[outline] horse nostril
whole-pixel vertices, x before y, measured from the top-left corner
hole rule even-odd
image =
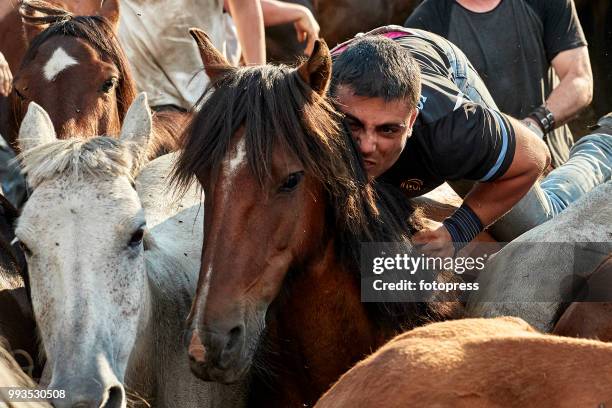
[[[108,398],[106,402],[102,408],[119,408],[124,406],[124,397],[123,388],[118,385],[111,387],[108,391]]]
[[[243,327],[244,326],[240,325],[233,328],[229,331],[229,338],[227,342],[225,347],[225,351],[230,352],[238,345],[239,345],[242,335],[243,331]]]

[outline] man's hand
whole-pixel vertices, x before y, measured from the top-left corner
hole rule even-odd
[[[306,55],[310,56],[314,47],[315,40],[318,39],[320,29],[319,25],[311,12],[308,8],[301,5],[274,0],[261,0],[261,4],[265,26],[272,26],[282,24],[293,23],[297,33],[297,40],[301,43],[307,40],[308,42],[304,51]]]
[[[13,79],[12,74],[7,61],[2,53],[0,53],[0,95],[8,96],[12,88],[12,83]]]
[[[432,227],[426,228],[416,233],[412,239],[413,244],[417,245],[426,255],[440,257],[450,257],[454,256],[455,250],[450,234],[443,224],[436,222],[432,222]]]
[[[308,41],[304,51],[307,56],[310,56],[313,50],[315,41],[319,36],[320,27],[310,10],[305,7],[300,7],[299,11],[301,16],[294,24],[297,34],[298,42],[302,43],[307,40]]]

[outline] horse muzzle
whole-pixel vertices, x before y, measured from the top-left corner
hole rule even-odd
[[[228,330],[207,330],[203,331],[193,330],[190,339],[188,350],[191,370],[198,378],[207,381],[212,381],[226,384],[230,384],[241,380],[248,368],[251,358],[245,354],[246,337],[244,324],[240,324]]]
[[[124,387],[117,381],[110,382],[85,376],[83,377],[75,378],[64,381],[54,382],[50,385],[49,389],[61,390],[65,390],[63,397],[57,398],[52,400],[52,406],[59,408],[125,408],[127,404]]]

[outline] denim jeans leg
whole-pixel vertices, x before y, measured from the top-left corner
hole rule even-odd
[[[525,232],[549,220],[563,211],[572,203],[599,185],[612,180],[612,135],[600,134],[593,134],[584,137],[571,148],[569,161],[552,171],[545,179],[533,186],[531,190],[514,206],[512,210],[494,224],[490,230],[494,237],[500,241],[509,242]]]
[[[580,139],[571,149],[569,159],[566,163],[554,170],[542,181],[541,186],[548,196],[555,216],[579,198],[599,185],[611,180],[612,172],[612,135],[600,133],[588,135]]]

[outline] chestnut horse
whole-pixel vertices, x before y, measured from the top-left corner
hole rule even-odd
[[[9,122],[5,137],[14,148],[18,129],[28,104],[33,100],[48,112],[60,139],[76,135],[118,135],[124,117],[136,94],[136,89],[126,57],[116,37],[119,18],[118,0],[106,0],[97,16],[75,16],[69,12],[41,0],[23,0],[20,11],[30,37],[30,44],[19,69],[15,72],[14,88],[10,97]],[[153,158],[167,152],[176,150],[183,127],[190,114],[178,112],[159,112],[154,117],[154,133],[148,156]]]
[[[467,319],[432,324],[400,335],[346,373],[316,404],[315,408],[361,408],[372,407],[401,408],[410,406],[471,408],[476,407],[568,407],[606,407],[612,405],[612,345],[602,342],[540,334],[521,319],[505,317],[492,319]]]
[[[579,301],[572,303],[564,312],[553,330],[554,334],[567,336],[597,339],[608,342],[612,342],[612,254],[595,270],[587,280],[579,295]]]
[[[409,246],[408,235],[416,226],[408,221],[412,211],[406,200],[391,195],[391,190],[369,183],[355,145],[339,124],[339,117],[326,96],[331,70],[331,58],[326,44],[317,40],[312,56],[297,69],[281,66],[231,67],[202,31],[193,30],[211,83],[176,164],[174,179],[183,188],[197,178],[205,192],[203,253],[197,292],[188,321],[191,337],[189,351],[193,373],[202,379],[230,383],[240,380],[250,369],[254,376],[250,393],[250,406],[281,407],[310,406],[347,369],[400,331],[420,325],[427,321],[458,317],[462,308],[453,296],[431,303],[361,303],[359,257],[361,242],[401,242]]]

